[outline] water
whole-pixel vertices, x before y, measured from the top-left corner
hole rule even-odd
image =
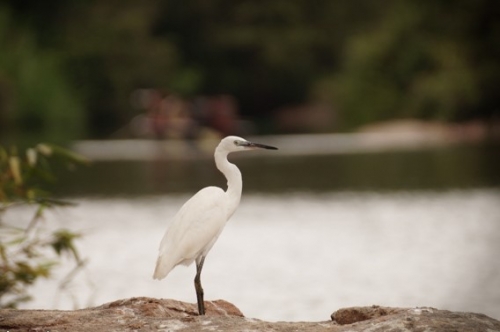
[[[224,299],[233,303],[247,316],[271,321],[328,320],[331,313],[341,307],[377,304],[387,306],[431,306],[443,309],[480,312],[500,320],[500,263],[497,257],[500,247],[500,165],[497,150],[490,147],[456,147],[421,151],[327,156],[232,158],[240,166],[245,180],[242,203],[207,258],[202,278],[207,300]],[[119,162],[99,162],[74,174],[64,173],[54,190],[60,196],[69,198],[78,203],[77,207],[47,213],[47,227],[67,227],[84,232],[85,237],[78,242],[79,250],[88,260],[87,268],[74,279],[67,291],[57,292],[58,278],[70,269],[68,262],[64,263],[51,281],[38,283],[33,290],[36,299],[25,308],[52,308],[69,309],[94,305],[134,296],[146,296],[195,302],[194,266],[177,268],[162,282],[151,280],[158,245],[171,218],[186,199],[202,186],[214,185],[225,186],[224,179],[216,172],[212,160],[193,161]],[[11,221],[27,211],[18,210],[8,213]]]
[[[484,146],[459,146],[423,150],[312,156],[305,157],[273,155],[272,150],[265,153],[245,153],[230,155],[230,159],[236,163],[243,173],[244,193],[270,193],[305,192],[426,190],[474,189],[479,188],[500,188],[500,145],[486,145]],[[80,167],[76,173],[61,172],[60,178],[53,191],[61,196],[130,196],[135,197],[143,195],[164,194],[193,193],[205,186],[212,185],[225,186],[225,180],[215,167],[212,157],[194,160],[159,160],[149,162],[121,161],[95,162],[91,167]]]
[[[481,312],[500,319],[500,264],[497,256],[500,251],[500,190],[474,190],[469,191],[394,193],[343,193],[272,195],[246,195],[240,207],[207,258],[203,275],[206,299],[224,299],[236,304],[246,316],[273,321],[327,320],[332,312],[341,307],[374,304],[392,306],[431,306],[444,309]],[[69,308],[98,304],[134,296],[147,296],[196,302],[193,282],[195,267],[178,267],[162,282],[152,280],[157,247],[169,219],[186,197],[158,196],[137,199],[126,198],[81,200],[78,207],[53,213],[47,217],[53,227],[64,226],[85,231],[85,238],[79,242],[79,249],[89,261],[86,271],[77,276],[68,291],[57,294],[57,281],[39,283],[34,290],[36,300],[27,305],[31,308]]]

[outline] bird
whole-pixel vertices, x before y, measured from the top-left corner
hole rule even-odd
[[[162,280],[178,265],[184,265],[188,266],[196,261],[196,273],[194,281],[197,299],[198,311],[200,316],[205,315],[204,292],[201,283],[201,274],[205,258],[217,240],[227,222],[234,213],[240,202],[242,190],[242,178],[241,173],[237,166],[227,160],[227,155],[233,152],[261,149],[277,150],[277,147],[251,142],[236,136],[227,136],[221,140],[215,150],[214,156],[216,167],[225,177],[227,181],[227,190],[213,186],[203,188],[182,205],[172,220],[160,244],[153,279]]]

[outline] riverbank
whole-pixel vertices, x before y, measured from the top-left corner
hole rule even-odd
[[[482,124],[472,123],[461,125],[452,125],[437,123],[432,123],[410,120],[412,121],[396,121],[388,123],[376,124],[361,128],[354,133],[312,134],[288,135],[273,135],[254,137],[245,137],[251,141],[261,142],[279,147],[275,154],[285,156],[326,155],[354,153],[379,152],[397,150],[411,150],[462,144],[478,143],[497,136],[490,133],[488,127]],[[107,140],[94,140],[78,141],[73,144],[73,150],[93,160],[99,161],[124,160],[142,161],[167,159],[172,160],[198,159],[211,157],[214,149],[219,142],[219,137],[210,137],[198,140],[161,140],[139,139]],[[259,155],[258,153],[244,155],[248,157]]]

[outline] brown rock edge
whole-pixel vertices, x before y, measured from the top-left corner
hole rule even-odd
[[[393,332],[404,331],[471,331],[500,332],[500,322],[483,314],[455,312],[430,308],[394,308],[377,306],[345,308],[333,313],[330,321],[316,322],[269,322],[244,317],[240,310],[232,304],[224,300],[206,301],[206,316],[197,316],[197,305],[174,300],[140,297],[115,301],[96,307],[72,311],[48,310],[26,310],[0,309],[0,331],[16,332],[21,331],[45,332],[72,331],[76,332],[85,331],[212,331],[328,331],[389,331]]]

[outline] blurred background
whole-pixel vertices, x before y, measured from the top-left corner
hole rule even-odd
[[[232,157],[243,172],[244,188],[242,204],[206,261],[204,286],[207,299],[224,298],[239,307],[247,316],[271,320],[326,320],[334,309],[354,305],[432,306],[453,310],[478,311],[500,319],[500,203],[500,14],[494,1],[351,1],[341,0],[223,1],[159,1],[3,0],[0,4],[0,144],[23,147],[45,142],[66,146],[92,160],[92,165],[73,172],[57,170],[57,181],[49,188],[56,196],[76,201],[79,206],[47,215],[50,227],[70,226],[86,233],[78,244],[88,261],[86,272],[65,288],[71,295],[59,295],[57,281],[36,283],[33,300],[24,307],[69,309],[134,296],[174,298],[194,302],[194,268],[176,270],[161,283],[151,281],[157,247],[170,219],[187,198],[206,185],[225,186],[225,180],[214,167],[211,154],[221,136],[236,135],[279,147],[279,151]]]
[[[275,1],[266,4],[250,1],[160,1],[51,1],[3,0],[0,9],[0,40],[2,47],[0,58],[0,128],[4,139],[65,141],[78,139],[144,136],[176,136],[182,133],[162,132],[162,119],[158,119],[156,130],[141,127],[141,116],[151,120],[171,112],[170,117],[196,119],[198,124],[223,132],[261,134],[346,131],[373,122],[405,118],[446,121],[481,121],[485,126],[498,124],[500,97],[497,91],[500,81],[498,12],[492,0],[447,2],[435,1],[416,4],[410,1],[359,2],[318,0],[312,3],[304,1]]]

